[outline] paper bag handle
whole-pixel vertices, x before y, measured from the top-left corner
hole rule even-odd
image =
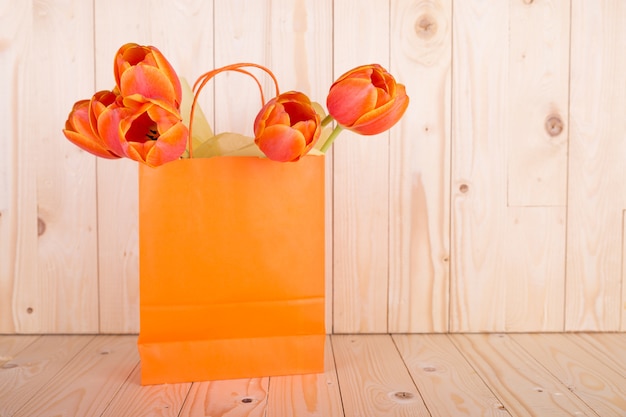
[[[271,77],[274,83],[276,96],[279,96],[279,89],[277,80],[274,74],[267,68],[261,65],[252,63],[238,63],[229,65],[216,69],[207,72],[198,77],[194,84],[192,89],[194,96],[192,103],[189,124],[188,149],[189,147],[189,158],[193,157],[192,135],[193,121],[197,102],[200,92],[204,87],[213,77],[222,72],[231,71],[239,72],[250,76],[254,79],[261,94],[261,108],[265,105],[266,101],[263,93],[263,89],[260,82],[256,76],[243,68],[249,67],[261,69]]]

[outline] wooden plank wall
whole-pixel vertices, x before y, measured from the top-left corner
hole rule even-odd
[[[344,132],[328,156],[327,331],[339,333],[626,330],[626,288],[623,271],[626,197],[623,163],[626,153],[626,4],[622,0],[353,0],[141,0],[26,0],[0,2],[0,165],[0,333],[133,333],[138,331],[137,208],[136,165],[129,161],[100,161],[70,145],[60,132],[73,102],[113,85],[112,58],[119,45],[130,41],[159,46],[182,76],[192,80],[205,70],[237,61],[258,62],[274,69],[284,89],[298,89],[322,103],[334,78],[354,66],[375,61],[390,69],[406,86],[412,102],[405,118],[388,133],[366,138]],[[249,133],[259,104],[253,84],[235,74],[217,78],[201,101],[216,130]]]

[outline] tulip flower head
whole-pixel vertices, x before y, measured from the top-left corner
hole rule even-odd
[[[67,139],[74,144],[84,150],[102,158],[113,159],[120,158],[121,155],[113,152],[102,139],[97,130],[97,119],[99,114],[109,105],[115,100],[114,94],[106,91],[99,91],[89,100],[81,100],[75,103],[69,115],[63,132]]]
[[[128,43],[119,48],[114,61],[114,73],[116,84],[114,90],[97,92],[89,101],[83,100],[76,103],[69,116],[64,131],[65,136],[78,146],[97,156],[108,158],[126,157],[154,167],[179,158],[185,150],[188,136],[188,129],[182,122],[180,107],[182,96],[180,81],[167,59],[154,47]]]
[[[409,101],[404,85],[396,83],[394,77],[378,64],[372,64],[357,67],[345,73],[332,84],[327,99],[327,106],[329,114],[343,127],[363,135],[374,135],[388,130],[401,118],[408,106]]]
[[[139,101],[152,101],[158,104],[165,105],[169,104],[177,108],[181,105],[182,91],[180,81],[175,71],[169,62],[157,48],[152,46],[142,46],[131,42],[122,46],[118,51],[115,58],[114,73],[116,84],[122,96],[129,97],[140,96]]]
[[[269,159],[283,162],[296,161],[308,153],[318,140],[321,132],[320,117],[312,106],[310,99],[302,93],[291,91],[280,95],[268,101],[256,117],[254,124],[255,143]]]
[[[188,131],[180,119],[180,115],[167,108],[148,102],[133,107],[117,106],[112,106],[106,109],[98,119],[98,130],[107,146],[115,153],[151,166],[157,166],[180,158],[186,147],[187,143]]]

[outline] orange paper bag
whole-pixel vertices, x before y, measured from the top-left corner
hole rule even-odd
[[[140,277],[140,333],[138,341],[142,385],[322,372],[324,351],[324,156],[306,156],[296,163],[282,163],[254,157],[222,157],[178,160],[155,168],[140,166],[139,201]]]

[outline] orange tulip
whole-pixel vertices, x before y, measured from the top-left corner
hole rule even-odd
[[[114,69],[115,80],[121,94],[124,98],[140,102],[150,101],[163,107],[179,108],[182,98],[182,91],[180,81],[173,67],[159,50],[152,46],[143,46],[133,43],[129,43],[122,46],[118,51],[115,58]]]
[[[106,145],[115,153],[154,167],[178,159],[185,150],[188,139],[188,129],[182,122],[178,112],[147,101],[131,106],[113,105],[104,110],[98,119],[97,129]]]
[[[268,101],[263,107],[257,116],[254,123],[255,143],[269,159],[282,162],[296,161],[313,147],[320,136],[321,131],[320,118],[312,106],[311,102],[307,96],[299,92],[291,91],[280,95]]]
[[[89,100],[82,100],[75,103],[72,110],[69,115],[63,132],[67,139],[79,147],[97,156],[110,159],[121,158],[120,154],[115,153],[107,146],[98,133],[97,128],[97,120],[98,116],[104,109],[115,101],[116,95],[109,91],[99,91]]]
[[[343,127],[363,135],[374,135],[388,130],[401,118],[408,106],[409,101],[404,85],[396,83],[394,77],[378,64],[372,64],[357,67],[342,75],[332,84],[327,99],[327,106],[329,114]]]

